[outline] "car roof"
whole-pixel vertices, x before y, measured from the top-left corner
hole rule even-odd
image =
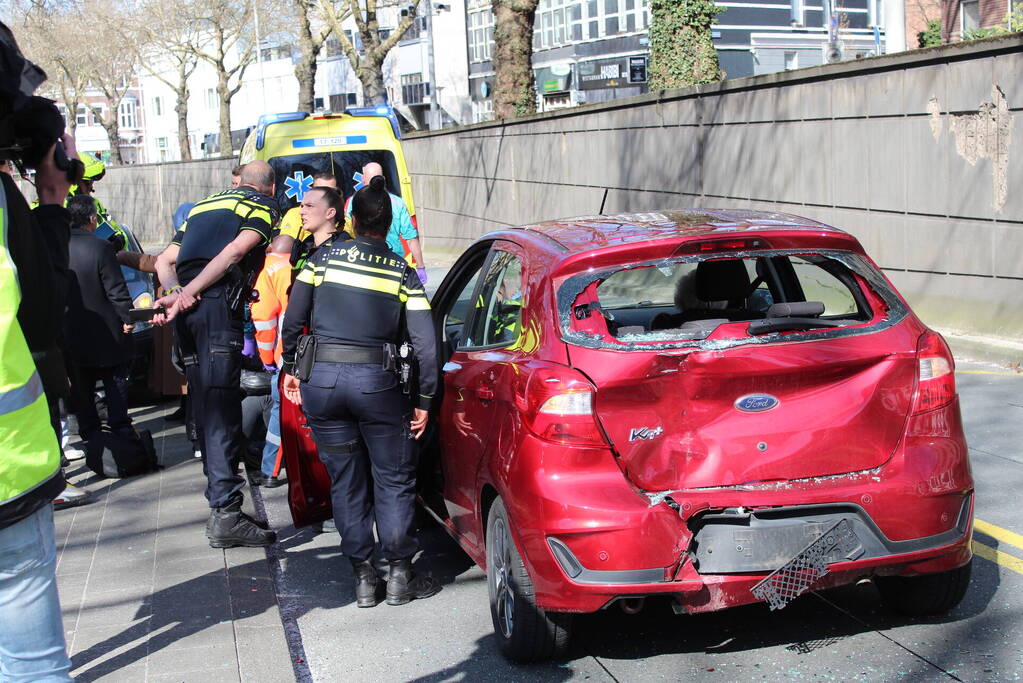
[[[644,213],[573,217],[520,226],[516,229],[540,234],[561,246],[562,251],[573,253],[650,241],[687,239],[704,237],[727,238],[730,234],[743,233],[771,234],[781,232],[812,231],[822,238],[826,232],[843,241],[852,239],[846,232],[819,222],[791,214],[737,209],[698,209],[694,208]]]

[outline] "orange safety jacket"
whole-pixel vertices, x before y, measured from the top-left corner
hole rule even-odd
[[[251,318],[255,328],[255,337],[260,358],[264,364],[275,364],[280,368],[282,352],[282,336],[279,332],[287,306],[289,290],[292,282],[290,254],[267,253],[263,269],[257,277],[255,288],[258,293],[258,300],[251,304]]]

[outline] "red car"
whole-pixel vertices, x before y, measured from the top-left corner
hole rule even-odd
[[[519,661],[551,657],[566,647],[573,613],[592,612],[620,603],[627,612],[638,610],[647,596],[670,596],[677,613],[700,613],[761,601],[777,609],[805,591],[873,579],[886,603],[903,613],[926,614],[948,611],[963,598],[970,576],[973,484],[954,380],[952,355],[943,339],[919,320],[853,236],[797,216],[746,211],[688,210],[568,219],[494,232],[476,241],[457,261],[433,298],[444,387],[432,440],[423,454],[422,503],[486,572],[494,625],[504,654]],[[323,487],[289,471],[296,523],[322,516]]]

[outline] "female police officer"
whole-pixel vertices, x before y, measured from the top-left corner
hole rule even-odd
[[[423,434],[437,380],[435,340],[428,300],[417,273],[387,247],[386,238],[391,221],[391,202],[381,176],[356,193],[351,206],[356,239],[326,244],[305,264],[292,289],[283,327],[283,391],[290,400],[303,406],[321,457],[330,475],[333,513],[341,536],[341,550],[352,562],[356,577],[356,598],[359,608],[377,605],[377,576],[370,559],[374,544],[373,523],[375,519],[384,557],[389,561],[386,591],[387,604],[398,605],[436,594],[441,587],[429,577],[411,575],[411,559],[417,549],[414,526],[416,456],[413,441]],[[408,331],[420,369],[419,394],[410,401],[392,369],[384,369]],[[311,334],[298,339],[307,323]],[[296,363],[302,382],[296,377]]]

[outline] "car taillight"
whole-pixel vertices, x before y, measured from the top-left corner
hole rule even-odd
[[[593,400],[595,389],[582,373],[568,367],[551,364],[532,368],[525,386],[525,394],[521,399],[520,405],[526,425],[534,434],[545,440],[568,445],[591,446],[608,446],[593,411]]]
[[[918,374],[917,379],[917,387],[913,402],[912,414],[918,414],[939,408],[953,401],[956,395],[954,372],[954,360],[947,344],[940,335],[932,331],[926,331],[920,338],[917,349]]]

